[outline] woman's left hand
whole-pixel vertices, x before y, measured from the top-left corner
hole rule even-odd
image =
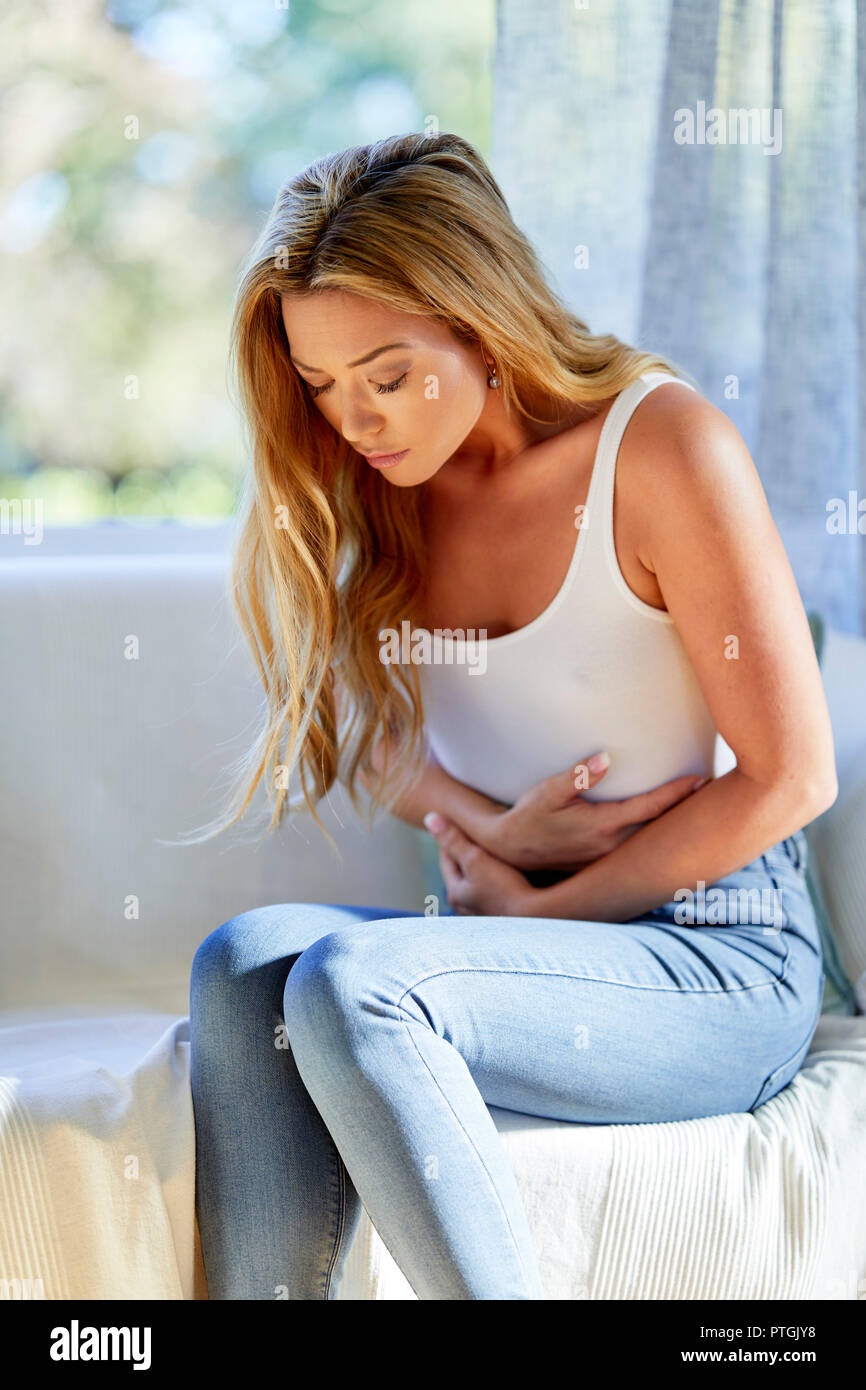
[[[458,915],[513,916],[531,916],[531,898],[536,891],[523,873],[491,854],[466,835],[453,823],[436,813],[428,813],[425,823],[438,844],[441,870],[446,887],[448,903]]]

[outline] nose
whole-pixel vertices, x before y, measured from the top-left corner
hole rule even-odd
[[[348,401],[343,410],[339,428],[343,436],[351,446],[362,452],[375,452],[377,447],[375,440],[382,431],[386,416],[381,409],[371,407],[369,401],[359,400],[356,405]]]

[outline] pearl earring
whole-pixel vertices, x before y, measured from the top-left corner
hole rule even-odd
[[[488,378],[488,386],[491,388],[497,388],[501,385],[500,380],[495,373],[495,364],[491,372],[493,373]]]

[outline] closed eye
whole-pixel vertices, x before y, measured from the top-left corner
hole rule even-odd
[[[378,394],[395,391],[401,387],[408,375],[408,370],[393,382],[376,385],[376,390]],[[317,397],[330,389],[333,384],[332,382],[322,386],[317,387],[310,384],[310,391],[313,398]]]

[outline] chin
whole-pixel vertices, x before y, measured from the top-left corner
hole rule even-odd
[[[399,488],[409,488],[417,486],[427,480],[423,478],[414,478],[400,479],[392,477],[387,480],[393,486]]]
[[[381,476],[388,482],[397,487],[411,487],[420,485],[427,481],[439,471],[441,464],[432,469],[420,470],[417,463],[407,469],[403,464],[391,469],[381,470]]]

